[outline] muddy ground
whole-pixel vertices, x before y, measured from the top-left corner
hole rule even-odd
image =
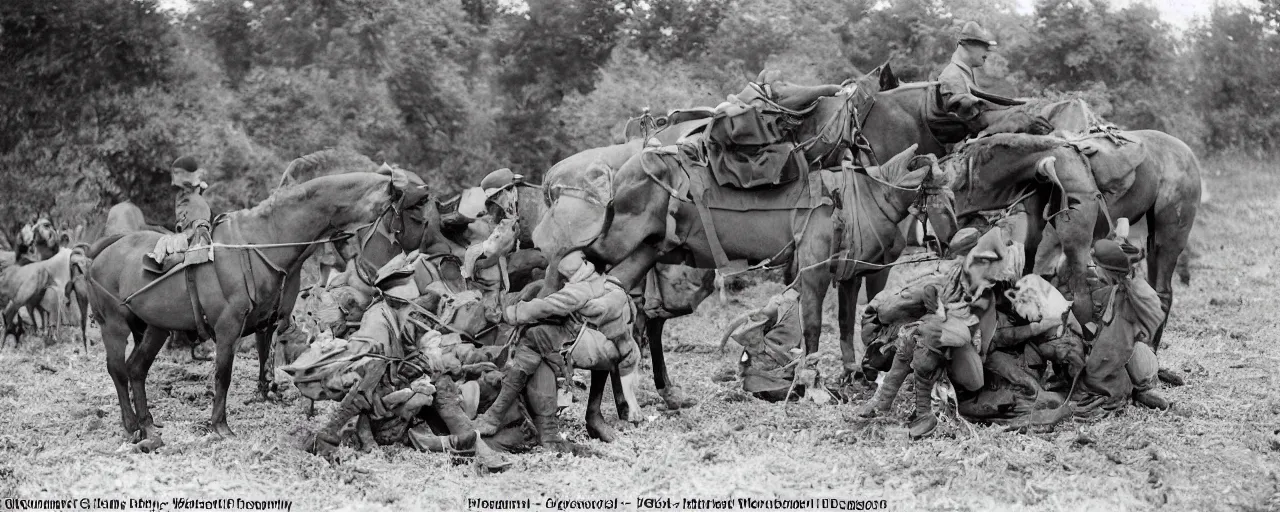
[[[156,454],[115,453],[122,440],[119,410],[99,342],[84,353],[68,328],[52,346],[37,342],[0,350],[0,497],[59,498],[74,497],[145,498],[214,497],[293,500],[295,510],[405,510],[466,509],[466,499],[530,498],[539,505],[549,498],[617,498],[634,504],[634,497],[827,497],[887,500],[891,509],[987,510],[992,509],[1065,510],[1280,510],[1280,405],[1276,368],[1280,366],[1280,322],[1277,317],[1280,235],[1280,172],[1264,162],[1226,158],[1204,163],[1213,202],[1202,207],[1194,236],[1197,252],[1190,286],[1176,285],[1175,308],[1160,355],[1162,366],[1180,371],[1188,385],[1160,390],[1177,405],[1170,413],[1130,407],[1122,416],[1090,424],[1066,424],[1047,434],[1024,434],[948,420],[931,439],[911,443],[904,427],[907,405],[900,398],[896,415],[868,421],[856,420],[852,405],[772,404],[743,395],[736,383],[716,377],[734,369],[735,356],[715,351],[720,330],[730,319],[780,289],[778,283],[760,283],[722,302],[714,296],[696,315],[668,323],[671,372],[700,404],[677,414],[660,410],[650,381],[642,392],[646,422],[623,430],[618,442],[608,445],[585,439],[581,402],[569,410],[566,427],[571,436],[604,454],[598,458],[576,458],[539,452],[514,457],[514,467],[500,475],[481,475],[469,465],[452,465],[447,456],[388,446],[335,466],[295,449],[292,431],[322,421],[304,417],[305,404],[292,393],[284,403],[252,402],[256,356],[243,350],[237,358],[230,405],[230,423],[238,437],[212,442],[202,426],[209,416],[211,362],[191,362],[184,350],[164,350],[153,368],[149,390],[167,445]],[[829,374],[838,372],[835,318],[829,304],[819,367]]]

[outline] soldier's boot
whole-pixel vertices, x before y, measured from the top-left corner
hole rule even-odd
[[[478,439],[472,444],[478,464],[491,472],[497,472],[506,469],[511,463],[501,454],[494,450],[482,439],[478,438],[480,433],[461,407],[461,397],[458,387],[448,376],[437,379],[437,387],[436,400],[432,406],[453,436],[461,440],[475,433]]]
[[[931,409],[932,398],[931,394],[937,372],[930,372],[928,376],[917,374],[915,380],[915,408],[909,420],[909,434],[911,439],[916,440],[928,435],[937,427],[938,420]]]
[[[1132,395],[1134,402],[1152,409],[1161,410],[1168,410],[1171,404],[1154,390],[1149,390],[1139,391],[1135,390]]]
[[[482,435],[494,435],[502,425],[502,419],[506,412],[520,397],[531,377],[542,363],[541,357],[531,349],[520,345],[512,354],[510,366],[506,371],[502,380],[502,387],[497,398],[484,414],[476,418],[476,430]]]
[[[479,436],[474,430],[463,434],[457,435],[440,436],[426,437],[417,439],[418,446],[427,451],[440,453],[440,452],[453,454],[462,453],[470,453],[475,449]]]
[[[527,408],[533,423],[539,434],[540,444],[547,450],[578,455],[585,455],[590,452],[584,447],[569,441],[561,436],[559,420],[557,416],[558,408],[554,376],[548,367],[542,365],[531,379],[526,394]]]
[[[352,390],[343,400],[338,409],[333,412],[321,431],[316,434],[311,446],[312,453],[329,459],[336,451],[341,442],[341,432],[347,423],[361,414],[365,408],[365,404],[360,395]]]

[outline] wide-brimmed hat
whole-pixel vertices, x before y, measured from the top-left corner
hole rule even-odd
[[[1120,243],[1106,238],[1095,242],[1093,251],[1094,257],[1099,267],[1109,271],[1124,274],[1129,273],[1132,263],[1142,258],[1140,252],[1135,247],[1128,250]]]
[[[198,161],[192,156],[188,155],[179,158],[173,162],[171,169],[172,185],[185,188],[198,187],[208,187],[204,180],[205,172],[199,165]]]
[[[490,173],[481,181],[480,187],[484,192],[486,198],[490,197],[500,191],[520,181],[524,176],[514,173],[510,168],[501,168]]]
[[[399,254],[378,270],[374,285],[381,291],[383,295],[407,301],[413,300],[421,295],[414,277],[414,263],[406,254]]]
[[[959,32],[957,38],[958,42],[976,42],[992,47],[997,46],[997,42],[994,35],[989,31],[983,28],[977,23],[973,21],[966,22]]]

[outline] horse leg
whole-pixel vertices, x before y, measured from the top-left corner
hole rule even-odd
[[[121,407],[123,427],[128,441],[138,441],[142,437],[138,431],[138,421],[130,398],[129,381],[129,369],[126,364],[125,353],[130,333],[130,329],[123,319],[106,316],[101,326],[101,334],[107,358],[107,370],[116,388],[119,402]]]
[[[610,377],[610,381],[613,393],[616,411],[619,419],[626,420],[631,417],[632,410],[627,399],[620,372],[616,371],[609,372]]]
[[[215,395],[210,425],[211,430],[214,435],[221,438],[230,437],[235,435],[228,425],[226,418],[226,402],[230,384],[235,354],[235,344],[243,330],[245,317],[250,312],[246,310],[239,318],[228,318],[233,315],[225,315],[215,328],[214,338],[216,342],[215,369]]]
[[[863,279],[856,277],[839,282],[837,287],[838,297],[838,320],[840,331],[840,342],[842,366],[842,373],[840,379],[841,383],[852,383],[861,372],[861,363],[864,353],[862,345],[855,337],[855,327],[858,323],[857,306],[857,300]],[[868,298],[873,297],[868,289]]]
[[[611,375],[617,373],[603,370],[592,370],[589,396],[587,404],[586,423],[586,429],[589,436],[607,443],[613,442],[617,436],[614,431],[603,418],[601,411],[602,398],[604,393],[605,383],[609,380]]]
[[[809,269],[798,273],[795,284],[799,284],[800,298],[800,305],[802,316],[805,347],[805,354],[814,354],[818,351],[822,324],[822,308],[826,292],[832,277],[831,273],[825,267],[808,267],[814,262],[805,262],[802,258],[800,267]],[[856,303],[856,293],[852,302]]]
[[[1147,218],[1150,231],[1147,242],[1148,252],[1148,280],[1159,296],[1164,313],[1164,317],[1152,337],[1151,345],[1154,353],[1158,350],[1171,307],[1173,298],[1172,278],[1176,271],[1179,258],[1186,248],[1190,231],[1196,214],[1195,209],[1182,209],[1175,222],[1169,222],[1156,212],[1149,213]]]
[[[153,440],[148,449],[154,449],[163,444],[160,440],[160,436],[148,407],[145,384],[150,368],[168,336],[168,331],[151,326],[147,328],[140,341],[128,358],[127,364],[130,375],[130,386],[132,390],[134,409],[139,419],[140,426],[144,431],[145,438]]]
[[[265,401],[269,399],[269,391],[271,380],[271,366],[270,361],[272,349],[271,344],[274,325],[269,327],[263,328],[258,330],[254,333],[258,357],[259,367],[257,386],[258,393],[261,399]]]
[[[662,339],[666,318],[653,318],[646,320],[645,325],[651,359],[655,388],[670,411],[693,406],[694,402],[683,394],[682,389],[671,381],[666,366]],[[619,416],[625,418],[620,409]]]

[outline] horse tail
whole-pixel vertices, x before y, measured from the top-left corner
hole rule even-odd
[[[86,256],[91,259],[95,258],[104,250],[126,235],[128,233],[120,233],[107,236],[94,242],[88,249],[86,252]]]

